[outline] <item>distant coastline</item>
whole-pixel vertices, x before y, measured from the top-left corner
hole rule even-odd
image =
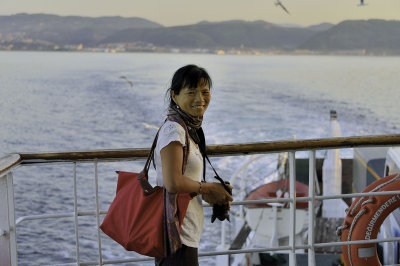
[[[140,18],[104,17],[97,18],[83,17],[66,17],[44,14],[19,14],[10,16],[0,16],[0,50],[7,51],[59,51],[120,53],[127,52],[166,53],[194,53],[244,55],[272,55],[279,54],[302,55],[377,55],[381,56],[400,55],[400,21],[372,20],[365,20],[343,21],[336,25],[324,23],[307,27],[285,26],[262,21],[245,21],[237,20],[218,22],[202,22],[192,25],[165,27],[155,22]]]
[[[4,49],[0,46],[0,52],[55,52],[70,53],[68,52],[77,53],[108,53],[112,54],[121,53],[149,53],[172,54],[213,54],[221,56],[228,55],[242,56],[246,55],[257,56],[289,55],[323,55],[346,56],[400,56],[400,53],[388,53],[384,51],[379,52],[362,50],[352,50],[346,51],[342,50],[338,51],[322,51],[300,50],[287,51],[277,50],[266,51],[256,50],[238,50],[234,49],[228,50],[191,49],[186,49],[166,48],[162,47],[151,49],[126,50],[102,48],[91,48],[91,47],[79,49],[8,49]]]

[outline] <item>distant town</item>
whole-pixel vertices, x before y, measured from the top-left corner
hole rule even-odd
[[[182,48],[158,47],[152,44],[139,42],[140,43],[125,43],[105,44],[98,47],[86,47],[82,44],[74,45],[69,44],[63,45],[56,45],[48,43],[38,42],[29,39],[22,42],[0,42],[0,51],[44,51],[67,52],[83,52],[106,53],[180,53],[203,54],[230,55],[295,55],[314,55],[323,54],[346,55],[388,55],[384,52],[375,52],[364,49],[341,50],[337,51],[319,51],[302,49],[286,50],[271,49],[267,50],[262,50],[251,48],[209,49],[211,48]]]
[[[48,43],[36,42],[28,39],[21,42],[0,42],[0,50],[7,51],[48,51],[71,52],[89,52],[112,53],[138,52],[141,53],[191,53],[202,54],[233,55],[263,55],[286,54],[317,54],[318,52],[307,50],[295,50],[291,51],[273,50],[263,50],[238,48],[224,49],[194,48],[181,48],[159,47],[146,43],[121,43],[100,45],[99,47],[86,47],[82,44],[74,45],[69,44],[60,46]]]

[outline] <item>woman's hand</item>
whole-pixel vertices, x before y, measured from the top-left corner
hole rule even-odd
[[[221,183],[217,183],[216,182],[212,183],[202,183],[202,188],[201,192],[203,200],[210,204],[210,205],[219,204],[221,205],[228,204],[232,201],[233,201],[233,197],[227,192]],[[232,191],[233,188],[230,184],[226,184]]]

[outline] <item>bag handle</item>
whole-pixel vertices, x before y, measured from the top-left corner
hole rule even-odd
[[[154,188],[148,181],[148,172],[150,167],[150,163],[154,155],[154,151],[157,143],[159,132],[160,131],[158,131],[155,137],[151,148],[145,164],[143,169],[139,174],[137,178],[139,181],[140,185],[142,188],[144,192],[144,193],[148,195],[153,193],[155,189]]]

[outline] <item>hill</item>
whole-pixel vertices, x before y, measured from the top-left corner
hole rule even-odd
[[[0,31],[2,39],[18,41],[29,39],[44,42],[48,42],[59,45],[84,43],[86,45],[92,45],[105,38],[116,31],[134,28],[159,28],[164,26],[157,23],[141,18],[134,17],[130,18],[114,17],[100,17],[96,18],[75,16],[61,16],[45,14],[23,14],[8,16],[0,16]]]
[[[293,28],[283,27],[263,21],[245,22],[247,21],[233,20],[235,21],[215,22],[203,22],[196,24],[184,26],[158,28],[154,29],[130,29],[119,31],[100,41],[100,43],[143,42],[151,43],[157,46],[163,46],[181,48],[205,48],[212,49],[243,48],[272,49],[290,50],[304,42],[314,35],[316,31],[306,28]]]
[[[305,49],[317,51],[332,51],[355,50],[365,50],[395,52],[400,52],[400,21],[394,21],[378,20],[366,20],[344,21],[333,27],[325,31],[318,33],[298,47],[301,49]]]

